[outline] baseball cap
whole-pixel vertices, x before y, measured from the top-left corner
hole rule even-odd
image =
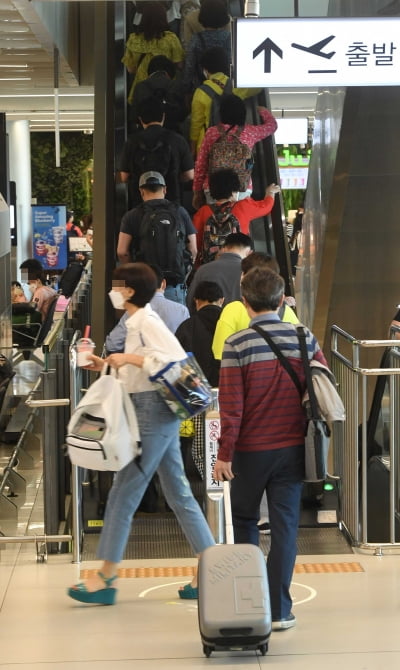
[[[154,171],[150,171],[143,173],[140,177],[139,184],[139,188],[147,185],[155,185],[166,186],[164,177],[161,173]]]

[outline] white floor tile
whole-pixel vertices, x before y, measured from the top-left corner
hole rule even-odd
[[[72,564],[69,556],[50,556],[48,564],[37,564],[33,555],[19,554],[15,567],[2,563],[0,574],[2,605],[0,613],[1,647],[0,669],[67,670],[135,667],[139,670],[159,670],[161,661],[163,670],[201,668],[213,666],[239,668],[251,667],[268,670],[286,667],[296,670],[336,670],[339,666],[343,670],[391,670],[400,667],[400,646],[398,632],[400,609],[400,557],[348,556],[300,557],[303,562],[336,562],[356,559],[366,571],[361,573],[309,574],[295,575],[293,584],[294,608],[298,623],[297,628],[271,635],[268,655],[264,658],[252,652],[241,654],[213,653],[211,659],[204,658],[197,623],[197,604],[191,601],[180,601],[176,593],[178,584],[188,580],[181,578],[120,579],[118,603],[113,607],[85,606],[74,602],[66,596],[66,587],[78,580],[81,566]],[[138,563],[130,561],[123,564],[127,567]]]

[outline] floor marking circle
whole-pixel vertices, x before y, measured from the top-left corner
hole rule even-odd
[[[299,582],[292,582],[290,587],[296,586],[304,589],[307,591],[309,591],[309,595],[301,600],[294,599],[293,606],[299,606],[297,605],[303,604],[312,600],[317,597],[317,591],[313,588],[308,585],[297,583]]]
[[[296,586],[309,592],[307,596],[300,600],[294,599],[293,606],[296,606],[307,603],[316,598],[317,594],[316,590],[308,585],[303,584],[296,582],[292,582],[291,585],[292,587]],[[184,584],[188,581],[178,581],[176,582],[170,582],[162,584],[157,585],[149,588],[139,593],[139,598],[144,598],[150,593],[159,589]],[[179,604],[188,604],[187,601],[183,603],[179,600]]]
[[[184,581],[173,582],[169,582],[164,584],[154,586],[147,589],[141,592],[139,595],[140,598],[144,598],[149,593],[156,590],[170,586],[177,585],[186,584],[188,580],[184,580]]]

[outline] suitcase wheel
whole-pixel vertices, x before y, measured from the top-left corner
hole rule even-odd
[[[213,648],[205,644],[203,644],[203,651],[204,655],[208,658],[210,657],[213,650]]]
[[[260,645],[258,648],[262,656],[265,656],[268,651],[268,644],[267,643]]]

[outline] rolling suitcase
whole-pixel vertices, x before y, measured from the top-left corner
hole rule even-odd
[[[199,627],[205,656],[209,657],[213,651],[244,650],[258,649],[263,656],[267,653],[272,624],[266,563],[262,552],[259,547],[249,544],[233,544],[233,533],[230,498],[230,482],[224,482],[224,501],[227,544],[209,547],[202,554],[199,561],[198,578],[198,607]]]

